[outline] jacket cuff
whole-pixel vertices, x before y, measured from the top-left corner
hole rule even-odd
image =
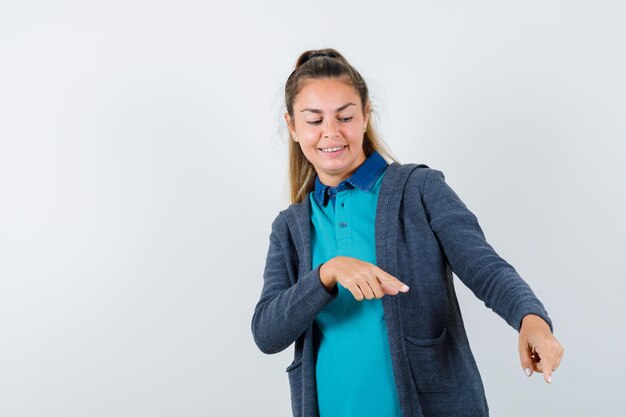
[[[553,326],[551,320],[543,307],[535,302],[531,301],[521,301],[518,305],[510,317],[509,324],[513,327],[519,332],[521,328],[522,320],[526,315],[532,314],[541,317],[549,326],[552,333],[553,331]]]
[[[299,285],[303,286],[304,300],[305,304],[309,311],[316,314],[324,307],[335,298],[337,297],[338,291],[337,286],[330,290],[326,288],[321,281],[319,273],[321,265],[320,265],[300,279]]]

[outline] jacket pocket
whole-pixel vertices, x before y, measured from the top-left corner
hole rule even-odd
[[[285,369],[288,375],[290,387],[291,396],[291,400],[292,410],[293,416],[297,417],[302,415],[302,359],[298,360],[300,361],[295,361]]]
[[[409,359],[411,372],[418,391],[423,393],[444,392],[450,392],[455,390],[456,380],[453,372],[446,335],[446,329],[444,328],[439,336],[433,339],[419,339],[408,336],[404,336],[407,353]]]

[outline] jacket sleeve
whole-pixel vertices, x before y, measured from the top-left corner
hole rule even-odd
[[[289,232],[285,221],[280,214],[273,223],[266,263],[263,276],[264,282],[260,299],[256,306],[252,320],[252,332],[257,346],[265,353],[276,353],[288,348],[310,326],[317,315],[326,305],[336,297],[338,291],[328,291],[321,282],[319,274],[319,267],[299,277],[294,277],[298,272],[293,260],[298,258],[294,250],[290,251],[285,248],[294,248],[289,243]]]
[[[440,243],[451,268],[466,286],[491,309],[506,320],[508,324],[519,331],[522,319],[525,315],[534,314],[543,318],[552,330],[552,324],[544,307],[527,284],[510,264],[500,257],[487,242],[476,217],[465,205],[451,188],[446,183],[442,172],[429,169],[425,177],[423,188],[423,201],[431,227]]]

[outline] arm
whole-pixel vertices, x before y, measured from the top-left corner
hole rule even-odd
[[[552,328],[551,322],[542,304],[530,288],[522,279],[511,265],[501,258],[487,242],[475,216],[446,183],[441,171],[429,170],[425,177],[423,187],[423,203],[426,210],[431,228],[435,234],[445,254],[451,268],[466,286],[491,309],[506,320],[514,328],[519,331],[523,317],[532,314],[539,316]]]
[[[293,246],[289,246],[291,241],[285,221],[279,216],[272,225],[272,230],[265,268],[263,289],[252,319],[252,332],[256,343],[264,353],[275,353],[284,350],[296,340],[311,324],[319,312],[338,295],[337,284],[341,284],[352,293],[356,300],[380,298],[386,295],[393,295],[410,290],[406,285],[373,264],[344,256],[338,256],[321,265],[303,276],[295,277],[298,273]]]
[[[264,283],[260,299],[256,306],[252,321],[252,332],[257,346],[265,353],[277,353],[287,348],[310,326],[317,315],[326,305],[336,297],[337,289],[327,290],[320,280],[319,267],[298,278],[295,284],[291,284],[290,276],[299,272],[289,269],[288,257],[295,254],[289,253],[282,245],[289,243],[289,234],[286,223],[279,215],[272,225],[272,229],[264,274]]]
[[[296,340],[311,324],[319,312],[338,295],[337,283],[339,283],[351,292],[357,301],[365,299],[381,298],[385,295],[393,295],[410,290],[406,285],[373,264],[344,256],[337,256],[297,279],[296,283],[292,286],[290,277],[298,272],[293,268],[290,272],[288,258],[291,254],[285,247],[289,241],[289,233],[285,224],[279,216],[272,226],[272,230],[264,275],[264,286],[252,320],[252,330],[255,341],[261,350],[266,353],[275,353],[283,350]]]
[[[563,348],[552,333],[552,324],[542,304],[530,288],[517,273],[513,267],[500,257],[487,242],[475,216],[469,211],[456,194],[445,182],[443,174],[438,171],[429,171],[426,177],[423,196],[424,204],[428,213],[431,227],[440,243],[452,269],[457,275],[475,294],[519,332],[519,341],[518,348],[522,367],[527,375],[531,376],[534,371],[542,372],[545,382],[552,383],[552,371],[557,369],[563,354]]]

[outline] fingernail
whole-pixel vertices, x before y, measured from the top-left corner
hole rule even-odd
[[[524,371],[525,373],[529,378],[532,374],[532,370],[529,368],[525,368]]]
[[[552,382],[552,377],[551,375],[547,378],[547,382],[551,384]]]
[[[409,287],[405,284],[403,284],[403,285],[400,289],[401,292],[405,292],[409,291]]]

